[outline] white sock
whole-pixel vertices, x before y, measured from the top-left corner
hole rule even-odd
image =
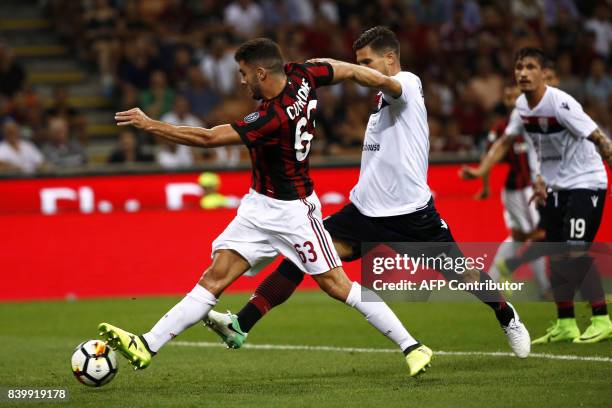
[[[362,301],[362,288],[357,282],[353,282],[348,296],[345,303],[354,308],[364,315],[367,321],[380,332],[399,346],[402,351],[411,346],[418,342],[413,338],[402,324],[395,314],[381,298],[377,294],[367,289],[363,289],[367,292],[368,302]]]
[[[202,286],[197,284],[185,297],[161,318],[149,332],[143,335],[150,349],[154,352],[156,352],[173,338],[177,336],[182,332],[204,318],[217,302],[215,296]]]
[[[493,261],[488,272],[489,275],[493,281],[498,282],[500,281],[500,273],[496,265],[497,262],[502,258],[507,259],[513,257],[517,252],[520,248],[523,243],[514,241],[510,235],[505,241],[500,244],[498,248]]]

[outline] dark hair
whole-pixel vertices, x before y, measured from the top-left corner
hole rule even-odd
[[[527,47],[520,49],[517,53],[515,57],[515,62],[528,57],[536,59],[540,65],[542,69],[549,68],[554,68],[552,62],[544,53],[541,49],[532,47]]]
[[[273,72],[282,72],[284,63],[282,54],[278,45],[270,39],[266,38],[255,38],[244,43],[236,50],[234,58],[238,62],[242,61],[247,64],[252,65],[259,65]]]
[[[394,32],[385,26],[378,26],[365,30],[353,44],[353,51],[356,51],[369,45],[374,52],[381,52],[392,51],[399,55],[400,49],[399,42]]]

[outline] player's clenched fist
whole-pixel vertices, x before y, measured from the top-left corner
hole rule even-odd
[[[127,111],[117,112],[114,116],[118,126],[126,126],[130,125],[142,129],[146,128],[147,124],[151,119],[139,108],[133,108]]]

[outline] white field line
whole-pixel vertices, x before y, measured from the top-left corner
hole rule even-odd
[[[263,344],[245,344],[242,348],[258,350],[284,350],[307,351],[318,351],[360,353],[398,353],[398,349],[368,348],[360,348],[325,346],[293,345]],[[554,360],[586,361],[608,363],[612,363],[612,358],[593,356],[562,355],[543,353],[531,353],[529,357]],[[448,351],[434,350],[434,356],[475,356],[498,357],[511,357],[515,358],[515,354],[508,352],[490,352],[468,351]],[[185,347],[220,348],[226,347],[223,343],[209,342],[174,341],[169,343],[171,345]]]

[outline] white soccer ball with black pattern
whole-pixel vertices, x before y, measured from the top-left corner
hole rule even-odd
[[[89,340],[78,345],[75,350],[71,358],[72,370],[78,381],[85,385],[95,387],[99,387],[106,384],[112,380],[117,373],[118,369],[115,352],[104,342],[100,340]]]

